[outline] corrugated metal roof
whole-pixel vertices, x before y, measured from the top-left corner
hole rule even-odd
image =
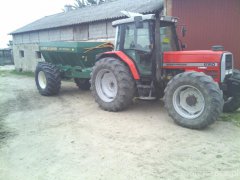
[[[120,11],[124,10],[133,12],[142,13],[149,13],[154,12],[162,8],[163,8],[163,0],[118,0],[110,2],[101,4],[97,6],[91,6],[75,10],[69,12],[65,12],[49,16],[47,16],[27,25],[11,33],[12,35],[15,34],[33,31],[48,29],[66,26],[74,25],[78,24],[104,20],[111,19],[115,19],[125,17]]]

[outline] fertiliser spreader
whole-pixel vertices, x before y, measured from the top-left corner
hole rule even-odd
[[[80,89],[87,90],[91,87],[89,82],[91,70],[95,63],[96,55],[113,49],[113,45],[111,43],[103,42],[50,42],[46,43],[40,43],[40,51],[46,62],[39,62],[37,66],[35,76],[36,84],[40,94],[45,95],[53,95],[58,94],[60,89],[61,83],[61,79],[68,78],[73,78],[75,82]]]

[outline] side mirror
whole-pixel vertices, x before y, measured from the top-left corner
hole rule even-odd
[[[185,37],[186,35],[187,30],[185,26],[183,26],[181,32],[182,32],[182,36]]]
[[[139,29],[143,28],[142,16],[135,16],[134,18],[135,26],[138,30]]]

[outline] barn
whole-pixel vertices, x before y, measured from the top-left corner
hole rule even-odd
[[[34,71],[37,61],[44,61],[44,60],[39,51],[39,42],[58,41],[114,41],[115,31],[110,22],[124,17],[124,15],[119,12],[123,10],[145,14],[148,13],[153,13],[157,10],[152,2],[157,0],[133,0],[118,0],[95,6],[91,6],[76,10],[61,13],[44,17],[17,30],[11,33],[13,37],[13,52],[16,69],[21,69],[25,71]],[[186,50],[201,49],[210,49],[212,45],[223,45],[225,49],[234,53],[235,59],[235,63],[240,69],[240,48],[239,44],[240,36],[240,0],[200,0],[164,0],[165,6],[164,14],[180,17],[179,25],[184,25],[188,28],[187,36],[181,40],[187,45]]]
[[[6,48],[4,49],[0,49],[0,66],[7,65],[11,65],[13,64],[12,49],[10,48]]]
[[[38,46],[40,42],[58,41],[114,41],[115,30],[112,26],[112,21],[125,17],[120,11],[124,10],[133,12],[137,12],[145,14],[148,13],[155,13],[156,8],[153,2],[158,0],[149,0],[145,1],[139,0],[132,1],[128,0],[118,0],[94,6],[91,6],[79,9],[61,13],[45,17],[27,25],[11,33],[13,37],[13,50],[15,65],[16,69],[20,69],[24,71],[34,71],[38,61],[43,61],[43,57],[39,51],[39,46]]]
[[[169,14],[179,17],[179,25],[186,25],[188,31],[186,37],[182,41],[187,44],[187,50],[206,49],[210,49],[214,45],[220,45],[224,46],[224,49],[233,53],[235,61],[235,67],[240,68],[240,5],[240,0],[171,0]]]

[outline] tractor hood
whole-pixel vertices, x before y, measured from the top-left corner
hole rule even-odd
[[[224,51],[218,51],[204,50],[201,50],[197,51],[174,51],[164,52],[163,55],[163,62],[166,63],[220,63],[222,55],[223,55]]]

